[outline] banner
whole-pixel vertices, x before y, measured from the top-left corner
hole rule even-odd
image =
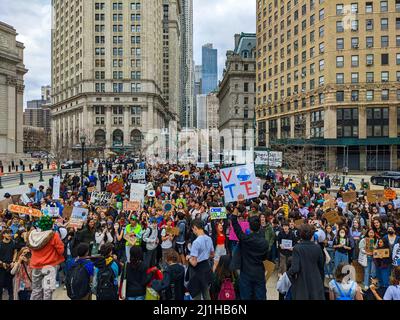
[[[270,167],[277,168],[282,166],[283,153],[281,152],[269,151],[271,152],[265,151],[255,151],[255,164],[258,165],[269,165]]]
[[[108,192],[101,192],[95,191],[91,193],[90,203],[93,204],[95,206],[105,207],[111,204],[111,201],[114,195]]]
[[[210,208],[210,214],[211,220],[214,220],[227,219],[227,212],[225,207],[221,207],[217,208]]]
[[[134,170],[131,174],[130,172],[129,179],[130,181],[137,180],[145,180],[146,178],[146,170],[144,169],[137,169],[139,170]]]
[[[43,213],[39,210],[28,207],[16,205],[9,205],[8,207],[8,211],[15,213],[17,213],[23,215],[28,215],[39,218],[43,216]]]
[[[60,197],[60,190],[61,178],[59,176],[55,176],[53,179],[53,196],[52,194],[53,199],[59,199]]]
[[[134,201],[136,200],[141,202],[142,205],[144,201],[145,187],[147,186],[144,184],[133,183],[131,184],[130,195],[130,201]]]
[[[56,218],[60,217],[59,210],[59,208],[57,207],[46,207],[42,209],[43,214],[46,216],[48,216]]]
[[[258,197],[258,189],[256,177],[255,175],[254,164],[248,164],[246,165],[222,169],[220,171],[223,189],[224,190],[225,202],[226,203],[234,202],[240,200],[252,199]]]
[[[72,213],[71,218],[69,223],[69,227],[74,227],[81,228],[83,225],[87,220],[89,212],[89,210],[85,208],[75,207],[74,207],[72,211]]]
[[[141,206],[140,201],[124,201],[123,204],[123,210],[126,211],[140,211]]]

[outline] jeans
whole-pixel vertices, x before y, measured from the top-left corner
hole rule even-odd
[[[388,288],[389,286],[390,271],[390,267],[386,267],[388,268],[376,268],[376,277],[378,278],[380,287]]]
[[[25,290],[23,290],[18,292],[18,299],[21,301],[29,301],[31,296],[31,291]]]
[[[280,253],[279,266],[279,274],[283,274],[287,271],[287,267],[288,261],[291,256],[287,256]]]
[[[267,299],[266,283],[265,279],[260,281],[249,275],[243,272],[242,271],[240,275],[239,284],[240,296],[241,300],[257,300],[266,301]]]
[[[333,272],[335,268],[334,259],[334,257],[335,253],[333,248],[328,248],[330,247],[326,248],[326,249],[331,259],[332,260],[328,263],[330,264],[325,264],[325,274],[328,275],[333,275]]]
[[[338,251],[336,251],[335,254],[334,260],[335,266],[335,270],[341,263],[345,263],[348,264],[349,262],[349,258],[347,253],[345,253],[345,254]]]
[[[375,267],[375,263],[374,265],[372,256],[367,256],[367,267],[364,267],[364,287],[369,287],[370,285],[370,280],[371,278],[375,278],[376,274]]]
[[[129,246],[126,246],[125,248],[126,258],[126,262],[128,262],[129,264],[130,260],[130,249],[133,247]]]
[[[150,268],[155,266],[156,265],[157,249],[158,248],[151,250],[147,250],[144,254],[144,263],[147,268]]]
[[[140,296],[138,297],[127,297],[126,300],[129,301],[143,301],[145,300],[145,296]]]

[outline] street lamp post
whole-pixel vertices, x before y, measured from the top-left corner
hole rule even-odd
[[[81,146],[81,155],[82,159],[81,170],[81,186],[83,186],[84,182],[84,156],[85,146],[86,138],[85,136],[81,136],[80,138]]]

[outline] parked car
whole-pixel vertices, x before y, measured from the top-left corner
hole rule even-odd
[[[62,164],[61,163],[61,168],[64,169],[69,169],[80,168],[82,166],[82,162],[80,161],[75,161],[71,160],[66,162]]]
[[[37,163],[33,165],[32,168],[32,172],[39,172],[44,169],[44,167],[43,163]]]
[[[389,171],[375,176],[372,176],[370,182],[374,185],[385,186],[387,185],[391,187],[400,188],[400,172]]]

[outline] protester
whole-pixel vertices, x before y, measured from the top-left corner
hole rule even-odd
[[[2,239],[0,243],[0,300],[2,300],[3,289],[7,289],[9,300],[13,300],[14,296],[13,291],[13,281],[11,272],[14,265],[13,263],[16,259],[17,253],[14,242],[12,240],[12,233],[10,229],[7,229],[2,232]]]
[[[14,276],[13,282],[14,296],[14,300],[20,300],[25,301],[30,300],[31,295],[32,291],[32,270],[30,266],[31,253],[29,248],[25,247],[19,253],[10,274]]]

